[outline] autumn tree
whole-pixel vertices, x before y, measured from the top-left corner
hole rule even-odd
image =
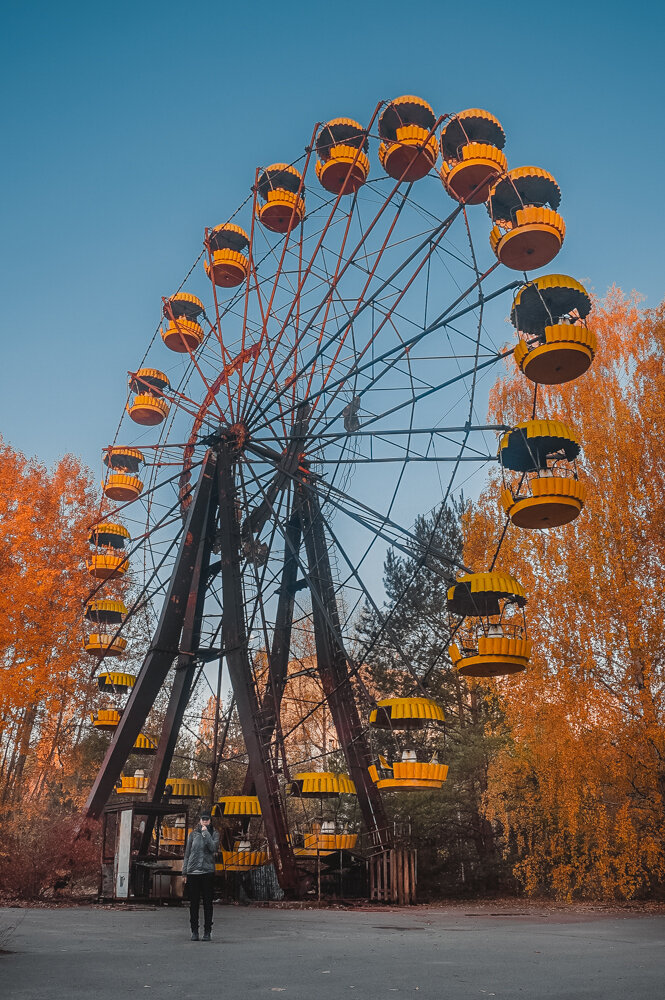
[[[200,696],[188,709],[188,714],[197,713],[200,719],[197,733],[191,730],[180,733],[170,773],[185,777],[198,777],[210,783],[212,802],[224,795],[241,794],[245,777],[247,773],[248,760],[234,698],[231,694],[226,702],[220,697],[219,702],[215,693],[211,695],[201,703]]]
[[[665,879],[665,591],[663,586],[665,562],[665,306],[649,312],[614,289],[590,316],[600,344],[593,365],[585,375],[566,386],[538,387],[535,410],[539,418],[559,418],[577,429],[583,445],[581,472],[588,486],[587,506],[575,523],[542,532],[508,527],[496,566],[516,576],[528,593],[527,611],[534,652],[527,673],[482,686],[497,693],[506,721],[506,742],[491,764],[485,802],[488,817],[505,832],[504,847],[526,892],[549,892],[563,898],[594,896],[627,898],[657,891]],[[497,545],[505,523],[498,502],[499,482],[496,476],[466,519],[465,561],[481,569]],[[490,403],[490,420],[512,425],[532,416],[534,386],[512,368],[495,386]]]
[[[90,589],[90,578],[86,572],[87,537],[90,524],[95,521],[99,502],[88,470],[72,455],[65,456],[49,470],[35,460],[27,458],[0,440],[0,572],[3,583],[0,593],[0,656],[3,668],[0,683],[0,799],[4,802],[36,800],[48,790],[64,796],[76,792],[77,782],[75,752],[85,732],[91,696],[90,665],[81,648],[83,606]]]

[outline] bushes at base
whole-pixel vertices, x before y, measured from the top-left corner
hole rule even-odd
[[[77,837],[79,817],[69,814],[47,815],[25,807],[0,817],[0,897],[7,899],[43,900],[95,891],[99,867],[99,831],[97,825],[84,828]]]

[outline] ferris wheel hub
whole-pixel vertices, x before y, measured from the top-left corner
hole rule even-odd
[[[230,444],[234,451],[241,452],[244,450],[250,439],[249,431],[244,421],[240,421],[231,425],[225,435],[226,440]]]

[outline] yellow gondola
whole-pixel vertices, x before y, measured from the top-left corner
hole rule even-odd
[[[134,686],[136,679],[135,675],[122,672],[103,672],[97,675],[98,688],[103,691],[123,692],[129,690]]]
[[[316,164],[316,174],[319,181],[326,190],[334,194],[351,194],[356,192],[366,181],[370,168],[370,163],[367,155],[368,143],[366,132],[358,122],[347,118],[336,118],[325,124],[317,134],[315,146],[318,157]]]
[[[455,639],[448,648],[453,666],[459,674],[471,677],[484,677],[508,675],[525,670],[531,653],[531,643],[526,634],[526,622],[523,609],[526,603],[526,596],[519,582],[511,576],[498,572],[464,574],[448,591],[447,598],[451,632]]]
[[[216,864],[216,873],[231,872],[241,872],[260,867],[269,863],[270,859],[269,853],[264,850],[252,850],[249,840],[235,843],[233,851],[221,850],[222,862]]]
[[[169,404],[164,397],[164,391],[170,388],[169,378],[162,372],[151,368],[143,368],[130,376],[129,385],[131,393],[135,394],[133,400],[128,404],[127,409],[131,419],[142,426],[153,426],[162,422],[167,416],[169,412]]]
[[[149,782],[149,778],[145,775],[144,771],[139,769],[133,776],[128,776],[122,775],[114,787],[117,794],[125,794],[141,796],[146,794]]]
[[[249,260],[247,252],[249,247],[249,235],[240,227],[230,223],[225,223],[214,228],[208,235],[205,245],[211,257],[211,261],[205,260],[204,265],[206,273],[216,286],[224,288],[236,287],[245,281],[249,268]]]
[[[431,699],[424,697],[410,697],[406,698],[386,698],[377,702],[377,707],[370,712],[369,725],[375,728],[408,730],[413,729],[421,729],[429,725],[439,725],[444,723],[444,713],[440,706]]]
[[[123,575],[128,568],[128,559],[122,552],[125,542],[130,536],[128,530],[122,525],[109,522],[102,522],[92,527],[88,536],[88,541],[98,549],[93,553],[87,563],[87,567],[90,574],[97,579],[107,579]]]
[[[106,633],[91,633],[87,638],[84,645],[85,651],[96,656],[119,656],[123,654],[127,647],[127,640],[121,636],[116,636]]]
[[[109,473],[103,485],[105,495],[111,499],[122,502],[130,502],[136,499],[143,491],[143,483],[137,474],[140,465],[145,460],[142,453],[139,449],[120,446],[110,446],[104,451],[103,458],[104,463],[109,469]]]
[[[132,748],[132,753],[144,756],[151,756],[155,754],[157,750],[157,746],[154,741],[144,734],[141,733],[136,739]]]
[[[379,160],[386,173],[397,180],[413,182],[422,178],[435,166],[438,156],[438,145],[433,130],[436,124],[436,117],[430,105],[420,98],[410,95],[406,95],[389,102],[381,113],[378,124],[378,131],[382,141],[379,147]]]
[[[439,764],[435,751],[432,755],[432,748],[427,746],[426,730],[439,730],[445,721],[443,710],[436,702],[426,697],[383,698],[370,713],[369,722],[371,728],[393,731],[401,759],[390,762],[380,754],[378,763],[370,767],[370,774],[378,787],[385,789],[441,788],[447,776],[449,766]],[[414,734],[419,731],[423,733],[422,737],[414,738]]]
[[[212,812],[213,816],[223,816],[228,819],[241,821],[236,824],[236,832],[242,831],[242,839],[235,843],[233,851],[222,850],[222,864],[217,866],[217,871],[245,871],[268,863],[269,857],[266,851],[253,849],[248,831],[254,820],[261,818],[261,807],[257,796],[247,795],[229,795],[220,797],[213,807]]]
[[[161,337],[166,347],[177,353],[185,353],[194,352],[201,344],[204,338],[204,331],[198,321],[199,316],[204,312],[203,302],[195,296],[181,292],[166,300],[163,309],[163,314],[169,325],[161,328]]]
[[[507,168],[506,156],[502,151],[505,143],[505,134],[499,121],[487,111],[473,108],[463,111],[451,118],[441,131],[440,142],[442,157],[441,179],[450,196],[466,204],[479,204],[487,200],[490,186]]]
[[[120,714],[117,710],[111,709],[100,709],[95,712],[90,714],[90,718],[93,726],[98,729],[111,731],[117,727],[120,721]]]
[[[308,857],[327,855],[335,851],[348,850],[353,850],[356,846],[358,839],[358,833],[350,833],[345,830],[339,831],[334,821],[326,820],[319,822],[312,823],[311,832],[303,834],[302,847],[294,847],[294,855]]]
[[[590,296],[579,282],[567,275],[543,275],[524,285],[516,295],[511,312],[511,321],[521,336],[514,353],[515,362],[526,377],[538,384],[563,384],[573,380],[586,372],[591,364],[597,348],[596,335],[586,325],[585,321],[591,310]]]
[[[88,541],[93,545],[97,547],[104,547],[108,549],[123,549],[126,540],[130,540],[130,534],[126,527],[122,525],[110,522],[100,522],[92,527],[88,536]]]
[[[538,167],[522,167],[510,171],[498,180],[490,190],[488,200],[488,211],[494,223],[490,236],[490,244],[499,261],[509,268],[521,271],[543,267],[553,259],[561,248],[565,235],[565,223],[557,211],[561,198],[559,186],[552,175]]]
[[[165,300],[163,307],[163,314],[166,319],[180,319],[197,320],[200,315],[205,312],[203,303],[199,298],[191,294],[182,292],[179,292]]]
[[[586,485],[578,480],[575,461],[581,450],[576,433],[571,427],[559,421],[533,420],[520,423],[502,437],[499,447],[499,455],[504,476],[504,488],[501,494],[501,503],[510,520],[520,528],[541,529],[562,526],[574,520],[582,510],[586,497]],[[517,474],[512,483],[506,480],[506,470]]]
[[[209,797],[210,793],[210,787],[207,781],[196,779],[167,778],[166,782],[166,786],[170,791],[171,797],[182,799],[188,798],[199,799],[204,799]]]
[[[236,816],[261,816],[261,810],[259,800],[257,796],[241,795],[237,796],[222,796],[213,807],[213,815]]]
[[[295,796],[305,798],[330,798],[345,794],[356,795],[356,790],[353,781],[345,773],[329,772],[303,772],[295,775],[291,784],[290,793]]]
[[[184,819],[176,820],[174,826],[162,825],[160,831],[160,844],[164,846],[185,847],[185,824]]]
[[[287,164],[277,163],[264,169],[259,176],[257,187],[257,193],[261,203],[257,207],[257,217],[266,228],[274,232],[285,234],[303,221],[305,214],[304,187],[301,175],[297,169]]]
[[[370,775],[378,788],[386,790],[440,789],[447,778],[449,767],[438,763],[438,761],[420,762],[416,760],[407,759],[402,761],[397,761],[390,765],[385,759],[378,765],[370,765],[369,770]]]
[[[91,556],[87,563],[88,572],[97,579],[107,579],[123,575],[127,570],[129,564],[127,558],[122,552],[125,540],[129,538],[129,533],[124,526],[109,522],[103,522],[94,526],[89,533],[88,539],[97,549]]]
[[[117,600],[97,599],[89,602],[86,607],[85,618],[97,626],[97,631],[89,635],[84,643],[84,648],[87,652],[99,657],[106,656],[121,656],[127,648],[127,640],[120,635],[115,634],[127,614],[127,610],[123,602]]]
[[[87,562],[87,568],[90,575],[97,579],[105,579],[116,578],[124,575],[129,567],[128,557],[123,554],[118,555],[114,554],[96,552],[92,554],[90,558]]]
[[[358,840],[358,833],[333,833],[321,832],[321,833],[304,834],[304,846],[303,851],[310,851],[314,853],[329,852],[340,850],[351,850],[355,848]]]
[[[298,773],[294,777],[289,790],[290,795],[303,799],[319,799],[322,814],[328,811],[324,804],[324,800],[337,799],[344,795],[356,795],[356,786],[347,774],[335,772],[318,772],[312,771]],[[307,833],[295,835],[293,840],[294,852],[297,856],[309,857],[329,853],[335,850],[349,849],[356,844],[357,835],[343,834],[336,829],[335,820],[329,813],[325,818],[321,817],[321,821],[312,825]]]

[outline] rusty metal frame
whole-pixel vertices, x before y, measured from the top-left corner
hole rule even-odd
[[[187,512],[181,540],[159,621],[153,639],[101,767],[95,780],[84,809],[85,817],[98,818],[106,803],[174,661],[180,651],[181,638],[188,607],[198,596],[198,587],[192,592],[197,563],[201,557],[202,541],[213,501],[217,455],[210,449],[206,454],[193,498]]]
[[[299,495],[303,540],[308,562],[308,581],[312,597],[312,611],[318,672],[351,777],[354,782],[361,812],[373,847],[384,850],[391,847],[391,833],[381,795],[371,778],[368,768],[372,763],[372,754],[367,735],[359,716],[348,667],[348,657],[343,644],[327,541],[317,492],[306,484],[296,486]]]
[[[236,701],[236,705],[273,862],[280,885],[287,895],[299,895],[301,880],[288,833],[288,827],[277,775],[271,759],[270,740],[266,738],[261,719],[260,707],[251,667],[241,574],[241,533],[237,512],[237,496],[235,468],[239,456],[229,438],[223,439],[220,447],[218,475],[219,510],[219,541],[221,554],[222,608],[222,629],[223,649]]]

